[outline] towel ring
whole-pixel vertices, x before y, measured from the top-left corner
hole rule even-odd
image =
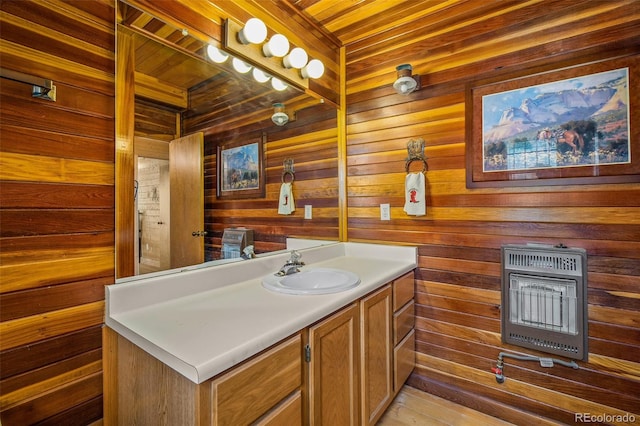
[[[295,176],[293,172],[288,170],[287,170],[282,173],[282,183],[286,183],[285,177],[287,176],[285,175],[289,175],[291,176],[291,180],[290,183],[293,183],[295,179]]]
[[[406,172],[409,173],[409,170],[411,162],[416,161],[421,161],[423,162],[423,166],[422,173],[424,173],[426,172],[428,167],[427,162],[425,158],[411,158],[406,161],[405,168]]]

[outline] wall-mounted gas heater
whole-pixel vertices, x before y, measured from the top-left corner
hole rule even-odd
[[[587,257],[584,249],[536,245],[506,245],[501,248],[502,256],[502,342],[575,359],[587,360],[588,356],[587,277]]]

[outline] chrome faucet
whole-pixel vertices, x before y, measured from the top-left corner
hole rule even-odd
[[[246,260],[251,259],[256,257],[254,250],[254,246],[253,245],[249,245],[245,247],[241,256],[241,258]]]
[[[295,273],[300,272],[299,267],[306,264],[300,260],[302,256],[296,251],[292,250],[290,258],[277,273],[274,274],[277,276],[281,276],[290,275]]]

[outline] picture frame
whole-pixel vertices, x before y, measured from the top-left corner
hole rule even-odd
[[[258,137],[254,139],[232,142],[217,147],[216,167],[217,171],[217,190],[216,194],[218,199],[235,199],[258,198],[265,197],[265,177],[263,155],[263,149],[264,137]]]
[[[640,182],[640,95],[638,91],[640,76],[640,55],[629,56],[551,70],[540,70],[526,75],[520,74],[503,75],[469,83],[466,88],[466,183],[469,188]]]

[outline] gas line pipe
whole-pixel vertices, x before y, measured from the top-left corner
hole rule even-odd
[[[525,355],[517,355],[503,352],[499,352],[498,359],[496,366],[491,368],[491,371],[495,374],[497,383],[504,383],[505,377],[503,373],[504,369],[504,358],[509,358],[526,361],[538,361],[542,367],[552,367],[556,364],[558,364],[575,369],[579,369],[578,364],[574,361],[569,362],[553,358],[549,358]]]

